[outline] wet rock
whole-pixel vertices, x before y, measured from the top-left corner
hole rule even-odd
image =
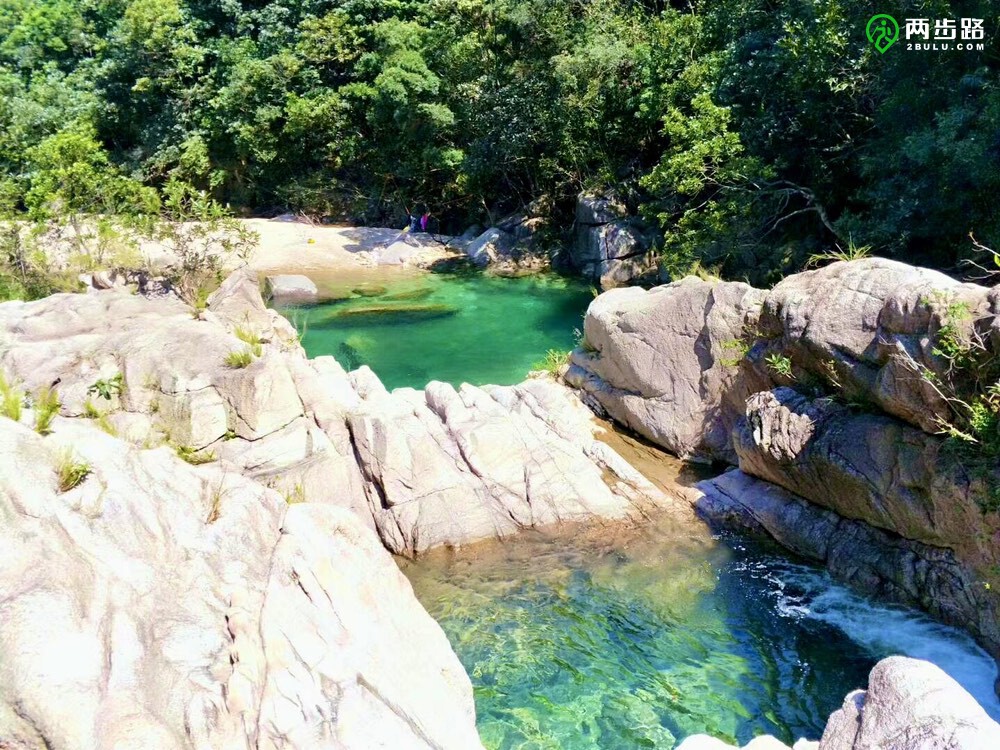
[[[967,629],[994,652],[1000,643],[996,599],[965,562],[952,550],[906,539],[890,531],[884,531],[862,521],[848,519],[772,484],[735,469],[699,484],[690,498],[699,514],[712,524],[773,538],[786,548],[826,566],[836,578],[883,599],[921,608],[944,622]]]

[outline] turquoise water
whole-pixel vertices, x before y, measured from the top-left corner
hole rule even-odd
[[[660,527],[637,538],[599,539],[530,535],[479,550],[437,554],[404,567],[419,599],[444,629],[474,683],[480,733],[487,748],[509,750],[668,750],[689,734],[706,733],[740,745],[765,732],[789,743],[802,736],[818,740],[827,719],[850,690],[865,686],[869,671],[878,659],[897,652],[934,660],[997,712],[991,688],[995,664],[967,637],[908,610],[879,606],[832,582],[822,571],[790,560],[777,550],[732,539],[716,542],[691,526]]]
[[[371,281],[332,282],[325,285],[326,292],[343,298],[309,306],[277,308],[304,333],[302,343],[310,356],[333,355],[349,370],[364,364],[371,367],[389,389],[403,386],[422,387],[432,379],[456,384],[513,384],[522,381],[526,373],[552,349],[567,351],[575,345],[574,329],[582,328],[582,316],[593,297],[588,286],[552,275],[514,279],[495,278],[479,274],[427,274],[392,277],[373,274]]]

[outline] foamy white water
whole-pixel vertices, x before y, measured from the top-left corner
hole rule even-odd
[[[994,719],[1000,720],[1000,703],[994,691],[994,684],[997,678],[997,666],[993,659],[964,632],[941,624],[915,610],[892,605],[881,605],[868,600],[835,581],[824,572],[780,560],[768,562],[766,576],[774,585],[773,593],[779,613],[791,618],[813,619],[836,627],[878,660],[894,654],[926,660],[937,665],[966,689]]]

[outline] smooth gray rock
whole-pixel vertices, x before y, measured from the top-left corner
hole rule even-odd
[[[634,287],[612,290],[597,297],[588,308],[584,324],[585,348],[574,351],[566,381],[582,390],[612,418],[682,458],[736,460],[729,435],[734,424],[741,417],[751,386],[735,363],[740,357],[734,348],[749,320],[755,320],[764,293],[740,282],[710,282],[691,277],[649,291]]]
[[[265,280],[265,297],[270,298],[289,298],[314,299],[318,294],[318,289],[316,284],[306,276],[298,274],[280,274],[267,276]]]
[[[484,267],[496,262],[511,252],[515,241],[512,235],[496,227],[490,227],[465,247],[465,252],[475,265]]]

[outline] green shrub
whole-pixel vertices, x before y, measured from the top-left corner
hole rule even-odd
[[[59,411],[61,403],[55,390],[46,386],[40,390],[35,400],[34,408],[35,426],[36,431],[42,435],[50,434],[52,421]]]
[[[114,377],[106,379],[99,379],[88,388],[87,395],[95,395],[110,401],[113,396],[122,394],[125,388],[123,374],[119,372]]]

